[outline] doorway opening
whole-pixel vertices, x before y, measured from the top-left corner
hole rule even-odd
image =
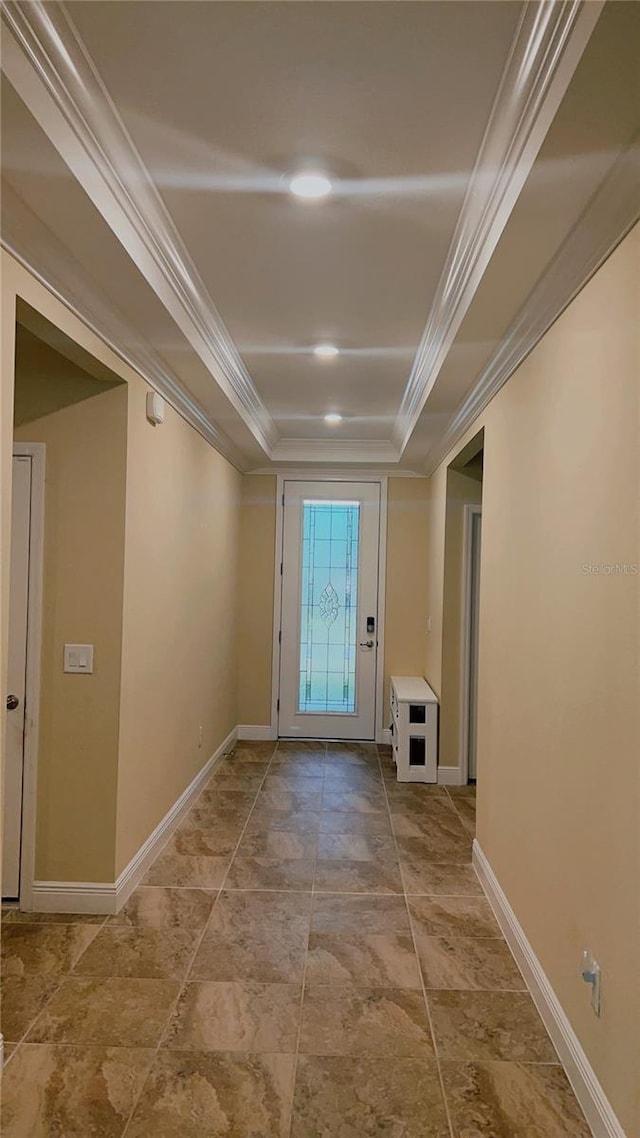
[[[484,435],[481,430],[448,467],[445,536],[445,555],[440,762],[451,785],[474,785],[477,779],[477,716],[480,567]]]
[[[380,729],[382,670],[382,581],[384,570],[383,537],[386,484],[376,481],[367,482],[298,480],[294,478],[281,480],[282,526],[279,572],[280,594],[276,607],[277,689],[275,716],[278,737],[375,741]]]
[[[126,408],[126,384],[30,306],[18,299],[16,310],[9,615],[2,854],[2,899],[29,911],[33,906],[33,888],[36,875],[36,831],[45,833],[50,822],[43,797],[62,781],[48,768],[40,788],[40,811],[38,807],[38,773],[43,747],[48,756],[57,739],[57,723],[65,714],[65,699],[59,688],[63,669],[63,644],[57,642],[56,617],[65,610],[65,596],[82,593],[82,546],[78,539],[82,511],[78,511],[75,495],[82,478],[91,481],[90,463],[76,461],[76,477],[69,476],[69,468],[82,448],[82,423],[72,417],[75,406],[89,404],[114,388],[122,388]],[[73,723],[73,707],[67,703],[67,719]],[[69,754],[69,738],[59,748]]]

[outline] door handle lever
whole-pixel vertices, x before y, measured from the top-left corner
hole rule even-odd
[[[363,648],[369,649],[373,648],[374,644],[374,640],[368,640],[364,642],[360,642],[360,647]]]

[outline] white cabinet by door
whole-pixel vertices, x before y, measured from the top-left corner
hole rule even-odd
[[[393,757],[396,764],[398,781],[436,783],[438,759],[438,702],[435,694],[422,677],[395,677],[391,676],[391,722]]]

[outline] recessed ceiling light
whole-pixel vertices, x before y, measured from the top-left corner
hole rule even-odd
[[[339,350],[335,345],[327,343],[321,343],[314,347],[313,351],[315,356],[321,358],[333,358],[339,355]]]
[[[293,176],[289,183],[289,188],[292,194],[305,200],[317,200],[325,197],[332,192],[332,183],[326,175],[318,171],[305,171]]]
[[[342,416],[337,413],[329,413],[324,416],[324,421],[328,424],[332,425],[340,423],[342,420]]]

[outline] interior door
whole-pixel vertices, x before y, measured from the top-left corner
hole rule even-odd
[[[307,482],[288,480],[284,484],[281,639],[278,732],[281,737],[348,739],[375,739],[378,630],[378,576],[380,513],[380,483]]]
[[[32,460],[29,456],[13,456],[12,493],[8,667],[4,792],[2,876],[2,897],[8,899],[18,899],[20,891],[20,864],[22,819],[27,641]]]

